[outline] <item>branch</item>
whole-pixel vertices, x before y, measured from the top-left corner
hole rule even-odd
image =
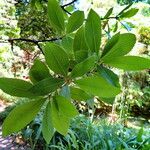
[[[77,1],[78,0],[75,0],[71,1],[71,2],[61,6],[61,8],[67,7],[67,6],[71,5]]]
[[[77,1],[78,0],[74,0],[72,1],[71,2],[61,6],[62,10],[70,15],[72,14],[64,8],[70,5],[71,5]]]
[[[20,38],[16,38],[8,39],[7,41],[10,42],[12,48],[10,49],[13,49],[13,44],[11,44],[15,42],[13,41],[21,41],[33,43],[36,45],[37,45],[37,46],[44,56],[44,53],[42,49],[39,44],[39,43],[46,42],[50,42],[59,40],[63,38],[64,37],[57,37],[59,38],[54,38],[43,40],[38,40],[30,39]],[[6,40],[4,41],[6,42]]]
[[[65,9],[65,8],[61,6],[62,10],[70,15],[71,15],[71,13]]]

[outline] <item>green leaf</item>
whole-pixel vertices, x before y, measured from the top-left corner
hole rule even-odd
[[[76,51],[75,54],[75,58],[76,62],[78,62],[79,63],[88,58],[88,52],[85,50],[79,50],[81,51]]]
[[[70,59],[73,59],[73,38],[69,36],[66,36],[62,39],[61,44],[61,45],[64,49],[68,55]]]
[[[113,103],[115,99],[115,97],[112,97],[108,98],[102,98],[100,99],[106,103],[111,104],[113,104]]]
[[[132,3],[128,5],[122,10],[120,12],[117,16],[121,15],[122,13],[131,7],[133,3]]]
[[[120,33],[119,38],[118,40],[118,35],[114,35],[116,36],[112,38],[109,42],[104,49],[105,53],[106,53],[103,57],[102,59],[103,61],[111,59],[114,57],[122,56],[125,55],[131,51],[134,46],[136,42],[136,38],[134,34],[130,33],[123,33],[125,34],[121,34]]]
[[[114,72],[107,68],[103,66],[99,66],[98,68],[98,72],[100,75],[101,76],[107,80],[111,85],[118,87],[120,87],[119,82],[119,78]]]
[[[48,15],[50,23],[54,29],[56,29],[58,32],[63,31],[64,31],[65,28],[64,19],[63,13],[61,8],[56,0],[48,0]]]
[[[65,76],[67,75],[69,65],[69,61],[67,53],[59,46],[56,44],[50,43],[46,45],[45,48],[45,58],[48,65],[50,69],[56,73],[61,74]]]
[[[71,77],[73,78],[82,76],[86,73],[90,71],[90,70],[94,68],[96,60],[96,56],[94,55],[92,56],[91,56],[82,62],[76,65],[73,69],[71,73]]]
[[[115,26],[113,30],[113,32],[116,32],[118,29],[118,21],[116,21]]]
[[[29,91],[33,93],[35,95],[39,96],[43,96],[55,91],[56,90],[63,84],[63,80],[62,79],[58,79],[51,77],[44,79],[40,81],[30,88]]]
[[[72,87],[70,88],[71,92],[71,98],[74,100],[80,101],[84,101],[88,100],[92,98],[92,96],[87,93],[79,88]]]
[[[82,11],[77,10],[79,11],[75,11],[70,17],[68,21],[67,28],[66,26],[67,30],[67,33],[70,33],[76,30],[83,24],[84,18],[84,12]]]
[[[103,77],[97,76],[91,76],[93,77],[89,77],[85,78],[75,81],[75,85],[76,84],[82,89],[86,92],[93,95],[105,98],[113,97],[120,93],[120,91],[121,93],[120,88],[115,87],[108,83]]]
[[[127,11],[122,13],[119,17],[122,18],[128,18],[132,17],[137,14],[138,10],[139,9],[134,8],[131,8],[131,9]]]
[[[70,118],[68,118],[59,112],[59,108],[56,101],[54,100],[53,99],[51,106],[52,120],[52,122],[54,127],[57,131],[58,132],[63,135],[66,135],[69,128],[70,122]]]
[[[134,71],[146,69],[150,69],[150,59],[142,58],[144,57],[132,56],[124,56],[120,57],[116,57],[115,59],[115,57],[109,60],[103,62],[113,67],[121,69],[128,71]]]
[[[115,45],[118,41],[120,36],[120,33],[115,34],[110,40],[109,39],[105,46],[101,57],[102,57],[108,53]]]
[[[113,11],[113,7],[109,9],[104,17],[104,19],[106,19],[111,15]]]
[[[94,52],[99,53],[100,46],[101,40],[101,20],[99,16],[95,11],[91,9],[88,15],[87,20],[85,24],[85,36],[87,44],[91,53],[92,53]]]
[[[77,114],[78,116],[78,112],[75,107],[70,101],[71,100],[69,100],[62,96],[56,96],[55,99],[57,103],[59,109],[59,113],[64,115],[64,116],[68,118],[72,118],[76,116]]]
[[[63,135],[66,135],[69,127],[71,117],[72,118],[79,114],[78,113],[74,105],[67,99],[61,96],[57,96],[53,99],[52,104],[52,118],[53,124],[57,131]]]
[[[28,91],[33,85],[29,82],[23,80],[11,78],[0,78],[0,89],[4,91],[6,93],[13,96],[21,97],[34,98],[35,96],[35,95]]]
[[[40,110],[42,106],[45,101],[42,99],[38,99],[40,100],[36,100],[28,102],[18,106],[12,110],[8,116],[5,120],[2,126],[3,135],[4,137],[9,135],[15,132],[17,132],[22,129],[29,123],[31,122]]]
[[[33,83],[37,83],[37,82],[49,77],[50,76],[51,76],[49,72],[49,70],[45,64],[41,61],[37,59],[34,61],[34,63],[29,72],[30,79]]]
[[[85,33],[83,25],[76,33],[74,39],[73,48],[74,52],[82,50],[86,51],[86,53],[88,53],[88,49],[85,39]]]
[[[143,127],[139,130],[139,131],[137,135],[137,140],[138,142],[142,142],[143,140],[143,138],[142,137],[144,132]]]
[[[42,130],[43,136],[45,140],[47,143],[48,144],[49,144],[53,136],[55,131],[54,132],[54,128],[52,122],[51,109],[51,105],[49,101],[48,104],[47,104],[45,112],[43,117],[42,126]]]

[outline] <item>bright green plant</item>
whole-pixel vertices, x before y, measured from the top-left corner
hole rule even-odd
[[[91,9],[86,20],[84,17],[84,13],[78,10],[71,15],[68,20],[65,20],[64,13],[56,0],[48,0],[48,15],[50,24],[59,37],[57,42],[50,42],[45,44],[44,49],[45,62],[36,59],[29,73],[31,82],[18,79],[6,78],[0,78],[0,89],[11,95],[19,97],[25,97],[30,99],[30,101],[16,107],[8,116],[5,120],[2,127],[3,132],[3,136],[7,136],[12,133],[17,132],[30,123],[41,109],[41,107],[45,107],[42,124],[42,134],[48,144],[56,131],[63,135],[66,135],[70,124],[70,120],[78,114],[78,112],[73,104],[73,100],[84,100],[93,99],[98,97],[104,99],[113,98],[122,91],[121,90],[117,76],[114,72],[107,68],[107,66],[125,70],[141,70],[150,68],[150,60],[142,57],[132,56],[126,56],[132,49],[136,41],[135,35],[130,33],[118,33],[109,40],[103,50],[100,49],[102,35],[101,18],[95,11]],[[79,99],[74,99],[75,97]]]

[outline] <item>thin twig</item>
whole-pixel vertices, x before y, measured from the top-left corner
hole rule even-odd
[[[71,1],[71,2],[61,6],[62,8],[63,6],[63,8],[68,6],[71,5],[77,1],[78,0],[75,0]]]
[[[43,40],[28,39],[24,38],[13,38],[6,40],[4,40],[0,41],[0,43],[8,43],[8,41],[11,45],[11,49],[13,50],[13,45],[14,41],[21,41],[33,43],[36,45],[37,45],[37,46],[44,56],[44,53],[42,49],[39,44],[39,43],[46,42],[51,42],[59,40],[63,38],[64,37],[57,37],[59,38],[54,38]]]

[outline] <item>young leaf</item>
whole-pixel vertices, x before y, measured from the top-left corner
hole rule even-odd
[[[21,97],[34,98],[35,96],[34,94],[28,91],[33,85],[29,82],[23,80],[11,78],[0,78],[0,89],[4,91],[6,93],[13,96]]]
[[[111,60],[109,60],[103,62],[113,67],[121,69],[128,71],[135,71],[139,70],[148,69],[150,68],[150,59],[142,58],[144,57],[132,56],[121,56],[123,57],[118,57],[110,59]]]
[[[65,28],[64,19],[63,13],[61,8],[56,0],[48,0],[48,15],[50,23],[54,29],[56,29],[58,32],[63,31],[64,31]]]
[[[95,11],[91,9],[88,15],[87,22],[86,20],[85,27],[85,34],[86,42],[88,46],[91,53],[95,53],[93,52],[99,53],[99,51],[101,40],[101,20],[99,16]]]
[[[88,54],[88,49],[85,39],[85,33],[83,25],[76,33],[75,36],[74,40],[73,47],[74,52],[82,50],[86,51]]]
[[[119,17],[122,19],[123,18],[128,18],[132,17],[137,14],[138,10],[139,9],[133,8],[131,8],[131,9],[127,11],[122,13]]]
[[[119,82],[119,78],[114,72],[107,68],[103,66],[99,66],[98,69],[98,73],[104,78],[111,84],[114,86],[119,87],[120,87]]]
[[[73,69],[71,73],[71,77],[73,78],[82,76],[86,73],[90,71],[90,70],[94,68],[96,60],[96,56],[94,55],[92,56],[91,56],[82,62],[76,65]]]
[[[63,84],[63,80],[62,79],[58,79],[51,77],[44,79],[38,82],[28,90],[35,95],[39,96],[43,96],[55,91],[56,90]]]
[[[47,104],[45,112],[43,117],[42,126],[42,130],[43,136],[45,140],[47,143],[48,144],[49,144],[53,136],[55,131],[54,132],[54,128],[52,122],[51,109],[51,105],[49,101],[48,104]]]
[[[75,85],[76,84],[82,89],[86,92],[93,95],[105,98],[113,97],[115,96],[121,92],[120,89],[121,88],[115,87],[113,86],[106,81],[103,77],[97,76],[91,76],[93,77],[89,77],[85,78],[75,81]]]
[[[113,11],[113,7],[109,9],[104,17],[104,19],[106,19],[111,15]]]
[[[113,32],[116,32],[118,29],[118,21],[116,21],[115,26],[113,30]]]
[[[120,33],[119,38],[118,40],[118,35],[117,35],[111,40],[110,40],[108,44],[106,44],[105,50],[104,50],[106,54],[105,55],[102,59],[103,61],[111,59],[115,57],[121,56],[125,55],[131,51],[135,44],[136,40],[136,38],[134,34],[130,33],[123,33],[125,34],[121,34]]]
[[[128,5],[122,10],[120,12],[118,15],[119,16],[120,15],[125,11],[131,7],[133,3],[132,3]]]
[[[45,48],[45,58],[48,65],[51,70],[52,70],[56,73],[61,74],[65,76],[67,75],[69,65],[69,61],[67,53],[59,46],[56,44],[50,43],[46,45]]]
[[[84,18],[84,12],[82,11],[77,10],[79,11],[75,11],[70,17],[68,21],[67,28],[67,33],[70,33],[76,30],[83,24]]]
[[[17,132],[23,128],[34,119],[34,118],[40,110],[42,106],[45,101],[42,99],[38,99],[40,100],[36,100],[28,102],[18,106],[12,110],[8,116],[5,120],[2,126],[3,135],[4,137],[9,135],[15,132]]]
[[[51,76],[49,72],[49,70],[45,64],[41,61],[37,59],[34,61],[34,63],[29,72],[30,79],[33,83],[37,83],[37,82],[49,77],[50,76]]]
[[[71,92],[71,98],[74,100],[80,101],[84,101],[88,100],[92,98],[92,96],[87,93],[79,88],[72,87],[70,88]]]

